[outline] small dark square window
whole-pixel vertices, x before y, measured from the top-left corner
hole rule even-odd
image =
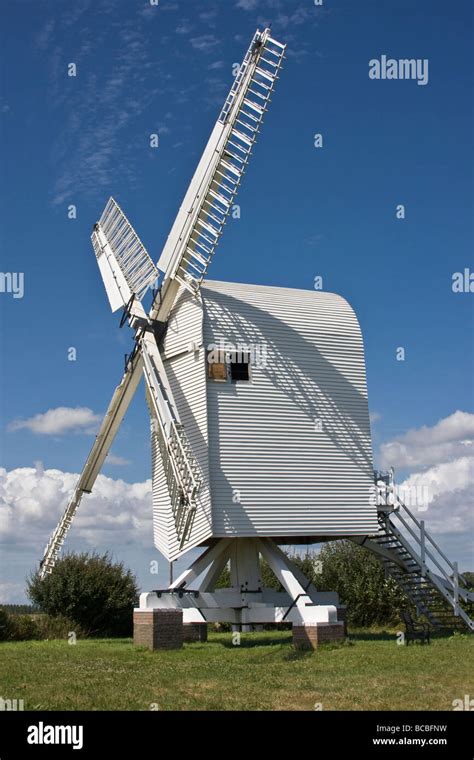
[[[236,362],[232,361],[230,365],[231,375],[231,382],[250,381],[250,366],[249,361],[240,361]]]

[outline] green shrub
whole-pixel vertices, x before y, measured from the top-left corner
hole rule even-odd
[[[39,629],[36,621],[29,615],[16,615],[11,618],[12,622],[12,629],[10,635],[10,640],[21,641],[37,639],[41,638],[39,634]]]
[[[133,619],[133,610],[138,594],[136,579],[130,571],[125,569],[122,563],[114,563],[108,553],[101,556],[97,554],[80,554],[70,553],[58,560],[54,569],[44,580],[40,580],[38,571],[28,579],[28,597],[45,613],[54,617],[63,616],[74,622],[71,630],[75,630],[79,627],[93,636],[114,637],[112,636],[126,637],[132,635]]]
[[[38,630],[38,638],[43,640],[62,639],[67,639],[72,631],[78,639],[87,637],[88,633],[79,625],[70,619],[61,615],[55,616],[45,614],[37,616],[36,622]]]
[[[0,641],[5,641],[10,640],[13,628],[12,618],[7,611],[0,607]]]

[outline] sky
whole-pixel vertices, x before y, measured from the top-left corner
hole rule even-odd
[[[0,0],[3,19],[1,33],[0,346],[0,601],[24,601],[24,578],[37,564],[93,442],[94,434],[123,371],[123,356],[132,349],[132,334],[118,327],[120,315],[111,313],[90,243],[90,233],[110,194],[119,202],[156,262],[196,165],[255,29],[271,23],[273,36],[288,44],[287,59],[239,195],[240,219],[230,219],[209,273],[213,279],[311,289],[319,276],[325,290],[345,296],[357,313],[364,337],[375,465],[396,468],[397,482],[429,488],[429,498],[420,515],[445,552],[465,570],[474,570],[472,498],[474,482],[473,313],[469,277],[473,269],[473,128],[472,3],[461,0],[454,5],[438,0],[325,0],[318,6],[311,0],[177,0],[41,0]],[[110,551],[134,570],[144,590],[165,583],[169,569],[152,545],[149,427],[142,387],[133,402],[92,495],[85,498],[67,542],[68,549]],[[381,58],[419,60],[419,78],[371,78]],[[159,578],[150,580],[150,561],[159,559]],[[149,145],[152,134],[158,134],[158,148]],[[322,135],[322,147],[315,147],[316,134]]]

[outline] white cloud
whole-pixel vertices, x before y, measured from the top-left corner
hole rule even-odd
[[[102,418],[87,407],[57,407],[46,412],[27,419],[17,419],[11,422],[8,427],[8,431],[15,431],[23,429],[28,429],[36,434],[49,435],[59,435],[72,432],[81,432],[88,433],[94,430]]]
[[[122,466],[130,464],[130,460],[128,460],[124,458],[114,454],[111,452],[107,455],[106,464],[117,466]]]
[[[35,551],[40,554],[61,516],[77,481],[78,475],[53,469],[43,471],[32,468],[18,468],[10,471],[0,468],[0,541],[11,545],[17,543],[35,547]],[[128,483],[122,480],[99,475],[92,494],[84,495],[69,535],[86,543],[87,549],[104,546],[111,547],[132,542],[150,545],[152,525],[151,479],[141,483]]]
[[[382,444],[380,453],[381,467],[385,468],[392,466],[401,468],[406,467],[427,467],[474,454],[474,414],[463,412],[458,410],[431,427],[426,426],[410,430],[405,434],[388,443]]]
[[[423,472],[413,473],[399,487],[404,501],[403,493],[415,495],[420,494],[420,504],[408,504],[409,508],[418,517],[426,520],[428,531],[439,534],[465,533],[467,537],[472,536],[474,524],[473,501],[472,495],[474,486],[474,457],[463,457],[453,461],[437,465]]]
[[[428,532],[441,536],[443,545],[456,535],[457,551],[466,556],[473,556],[469,549],[474,526],[473,498],[474,486],[474,415],[459,410],[433,425],[412,429],[405,434],[381,446],[381,467],[410,468],[411,473],[398,487],[401,498],[418,518],[425,520]]]

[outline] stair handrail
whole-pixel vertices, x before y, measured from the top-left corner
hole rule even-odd
[[[456,586],[450,578],[444,573],[450,585],[450,590],[444,586],[443,579],[428,568],[425,568],[427,578],[438,591],[453,608],[455,615],[461,617],[468,625],[472,630],[474,627],[474,623],[459,604],[458,597],[459,591],[465,601],[469,601],[466,597],[467,591]],[[394,534],[403,545],[410,550],[411,555],[421,567],[421,559],[392,522],[386,517]]]
[[[466,578],[462,574],[457,571],[457,567],[452,563],[421,523],[414,515],[394,490],[394,496],[399,505],[419,529],[421,535],[423,534],[425,542],[428,541],[434,548],[446,563],[452,571],[465,586],[469,585]],[[400,511],[400,509],[394,512],[403,524],[415,539],[422,548],[422,540],[406,521]],[[425,546],[425,552],[450,582],[454,584],[454,579],[446,573],[446,571],[439,563],[427,547]]]
[[[401,522],[411,534],[422,549],[430,558],[444,575],[448,581],[454,585],[454,578],[450,577],[425,545],[426,541],[430,543],[450,568],[454,577],[461,581],[465,587],[469,586],[467,579],[457,570],[457,566],[452,563],[432,537],[426,530],[424,526],[409,509],[399,496],[397,492],[394,480],[394,470],[392,467],[387,474],[377,471],[374,472],[374,479],[380,496],[384,490],[389,495],[393,495],[393,502],[389,505],[393,507],[392,514],[397,515]],[[400,507],[415,524],[419,530],[420,536],[412,529],[404,519],[400,511]],[[380,486],[376,480],[382,480],[384,485]],[[424,561],[420,558],[422,563],[420,566],[424,566]],[[419,537],[423,536],[424,541]]]

